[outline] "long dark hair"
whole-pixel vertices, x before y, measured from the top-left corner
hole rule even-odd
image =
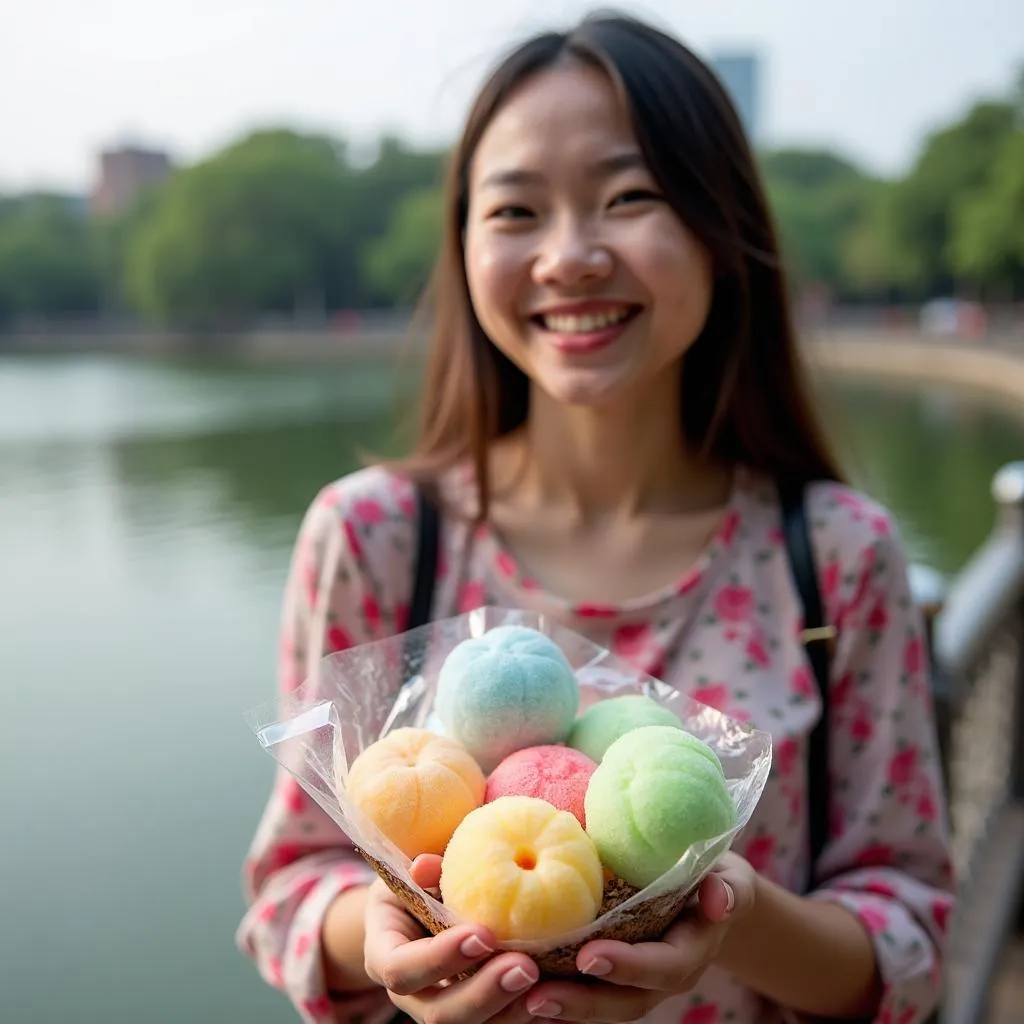
[[[479,490],[479,516],[486,517],[490,493],[487,452],[492,441],[522,425],[528,414],[530,381],[487,337],[474,314],[465,274],[463,236],[467,216],[469,166],[485,129],[514,90],[535,74],[571,60],[595,67],[607,74],[629,112],[640,149],[668,203],[711,253],[715,270],[714,292],[706,325],[683,359],[681,428],[690,447],[725,464],[743,463],[778,480],[843,479],[813,408],[795,336],[776,233],[751,149],[734,106],[713,72],[683,44],[652,27],[626,15],[590,15],[571,31],[542,33],[517,46],[496,67],[478,93],[448,166],[442,247],[421,312],[430,318],[431,332],[421,403],[418,437],[411,455],[395,465],[425,483],[447,468],[471,460]]]

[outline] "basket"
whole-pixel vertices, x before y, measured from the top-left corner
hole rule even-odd
[[[304,684],[281,703],[264,704],[245,715],[260,744],[331,817],[359,853],[431,935],[463,922],[432,894],[415,884],[408,873],[411,862],[349,801],[343,784],[348,765],[368,746],[392,730],[403,727],[433,728],[437,673],[448,653],[458,644],[498,626],[514,624],[534,628],[554,640],[566,655],[580,685],[580,713],[595,702],[626,694],[645,694],[673,712],[687,730],[710,745],[721,761],[736,811],[735,826],[726,833],[690,847],[671,869],[641,891],[615,877],[607,880],[600,915],[590,924],[545,941],[504,942],[500,949],[527,952],[549,978],[577,975],[576,954],[582,945],[599,937],[632,943],[655,940],[662,936],[751,817],[767,781],[772,755],[771,735],[696,702],[661,681],[640,672],[608,650],[536,613],[488,607],[430,624],[389,639],[352,648],[324,658]]]

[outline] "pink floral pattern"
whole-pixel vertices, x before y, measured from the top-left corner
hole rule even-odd
[[[922,624],[910,596],[905,558],[891,516],[869,498],[845,486],[821,483],[810,490],[809,501],[826,615],[840,630],[833,658],[830,839],[814,871],[820,881],[809,898],[840,903],[860,918],[874,943],[886,992],[875,1024],[918,1024],[935,1008],[953,899],[947,833],[933,725]],[[529,579],[488,528],[468,527],[468,517],[445,516],[434,610],[440,618],[491,604],[543,611],[702,702],[774,734],[773,768],[760,805],[734,846],[760,873],[797,892],[809,875],[806,826],[807,740],[821,710],[817,688],[798,638],[802,619],[785,556],[774,488],[751,473],[741,472],[721,528],[700,559],[679,581],[658,593],[619,605],[599,600],[574,607]],[[285,593],[278,673],[282,692],[316,684],[315,666],[323,655],[400,632],[408,621],[415,509],[411,484],[378,467],[352,474],[324,489],[309,506],[299,533]],[[283,773],[276,779],[242,874],[249,907],[236,937],[267,983],[285,992],[302,1020],[318,1024],[336,1019],[322,979],[318,928],[327,907],[340,892],[370,880],[372,874],[329,818]],[[783,1021],[790,1015],[714,967],[692,993],[665,1002],[646,1019],[653,1024],[706,1024]],[[458,474],[449,495],[459,508],[467,478]],[[387,1019],[390,1005],[382,997],[379,1018]]]

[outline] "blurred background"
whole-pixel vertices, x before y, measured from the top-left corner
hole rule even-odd
[[[5,1024],[226,1022],[269,1024],[298,1019],[232,946],[242,906],[239,870],[274,769],[243,723],[242,711],[273,696],[276,634],[284,576],[300,517],[318,488],[357,466],[357,447],[394,452],[397,415],[419,378],[415,335],[406,361],[409,311],[427,275],[439,234],[439,171],[473,90],[492,59],[514,39],[541,27],[566,25],[588,5],[520,0],[401,0],[356,6],[317,0],[44,1],[12,3],[0,15],[0,714],[5,738],[0,746],[0,1020]],[[795,306],[837,439],[856,481],[895,511],[915,561],[955,581],[996,527],[993,474],[1024,455],[1024,5],[1018,0],[865,0],[848,6],[807,0],[650,1],[619,6],[670,28],[711,62],[733,95],[757,149],[792,271]],[[991,1013],[1024,1022],[1024,961],[1007,946]]]

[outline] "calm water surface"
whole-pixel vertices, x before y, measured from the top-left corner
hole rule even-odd
[[[233,948],[233,933],[242,910],[238,869],[273,775],[273,763],[248,733],[240,714],[271,695],[281,587],[300,515],[319,486],[356,466],[356,446],[387,449],[394,405],[393,372],[381,364],[293,370],[220,365],[135,363],[114,359],[0,360],[0,810],[5,827],[0,856],[0,1018],[6,1024],[180,1024],[184,1021],[282,1024],[297,1019]],[[950,573],[961,565],[991,527],[990,477],[1002,463],[1024,457],[1024,426],[947,394],[916,395],[849,384],[829,387],[829,407],[858,481],[897,513],[913,556]]]

